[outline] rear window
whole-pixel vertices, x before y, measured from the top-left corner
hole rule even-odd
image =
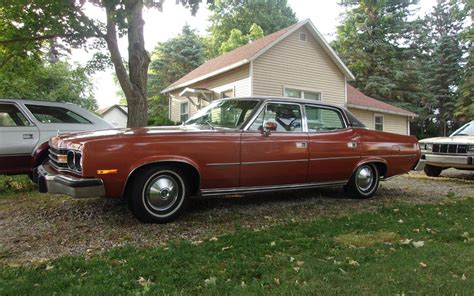
[[[357,128],[366,128],[366,126],[353,115],[350,111],[346,110],[345,111],[346,115],[352,126],[352,127]]]
[[[90,124],[91,122],[83,117],[72,111],[68,109],[60,107],[49,106],[31,105],[26,105],[26,106],[38,121],[46,124],[51,123],[62,123],[85,124]]]

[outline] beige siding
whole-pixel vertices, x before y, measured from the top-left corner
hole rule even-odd
[[[390,114],[365,110],[356,109],[352,108],[348,109],[361,121],[370,129],[374,129],[374,115],[376,114],[384,116],[384,131],[387,132],[395,133],[404,135],[408,135],[408,130],[409,118],[406,116]]]
[[[221,92],[229,90],[233,90],[235,97],[243,97],[250,96],[250,79],[249,74],[250,68],[248,64],[242,66],[211,78],[186,86],[190,88],[202,88],[210,90],[214,92],[214,98],[218,98]],[[186,98],[180,98],[179,93],[185,88],[181,88],[171,92],[171,107],[170,118],[172,121],[179,122],[180,118],[180,103]],[[190,103],[190,116],[196,113],[197,107]],[[207,104],[204,103],[203,106]]]
[[[313,90],[322,92],[322,101],[339,105],[345,105],[345,78],[343,74],[337,67],[307,29],[303,27],[290,35],[256,59],[253,63],[253,85],[254,95],[277,96],[283,96],[283,86],[294,88],[298,88],[306,90]],[[306,33],[306,41],[300,41],[299,37],[300,32]]]

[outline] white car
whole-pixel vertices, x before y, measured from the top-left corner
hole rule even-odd
[[[448,137],[427,138],[419,141],[422,154],[421,161],[424,165],[424,172],[429,176],[435,177],[439,176],[443,169],[454,168],[464,170],[474,170],[474,119],[457,130]]]
[[[110,129],[115,127],[94,114],[74,104],[26,100],[0,99],[0,174],[12,175],[17,174],[31,174],[32,170],[48,158],[48,140],[52,137],[58,134],[93,130]]]

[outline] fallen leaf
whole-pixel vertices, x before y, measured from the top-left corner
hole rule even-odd
[[[426,268],[427,266],[428,265],[422,262],[419,263],[419,264],[422,268]]]
[[[203,243],[203,241],[202,240],[198,240],[196,241],[192,241],[191,244],[194,245],[199,245]]]
[[[401,240],[400,243],[406,245],[406,244],[410,244],[412,241],[412,239],[404,239],[406,240]]]
[[[272,218],[271,216],[264,216],[264,219],[269,220],[273,219]]]
[[[246,284],[243,280],[241,283],[241,287],[245,288],[246,286]]]
[[[295,258],[294,257],[290,257],[290,262],[294,262]]]
[[[52,265],[47,265],[45,269],[46,270],[51,270],[55,267]]]
[[[304,261],[297,261],[297,265],[300,266],[302,266],[304,263]]]
[[[349,265],[356,266],[360,266],[360,265],[357,261],[353,260],[350,260],[349,263]]]
[[[270,243],[270,246],[273,246],[271,247],[276,246],[276,241],[275,243],[274,241]]]
[[[425,242],[424,244],[424,241],[413,241],[412,244],[415,248],[418,248],[424,246]]]
[[[397,212],[401,211],[397,208],[392,210],[395,212]]]
[[[205,282],[205,286],[211,285],[215,285],[216,283],[217,278],[215,277],[211,277],[207,279],[205,279],[204,284]]]
[[[213,237],[208,240],[210,241],[218,241],[218,238],[217,237]]]
[[[153,284],[150,279],[146,279],[143,277],[139,277],[139,279],[137,281],[143,288],[145,292],[147,292],[149,291],[152,284]]]
[[[293,269],[297,272],[299,272],[300,268],[301,267],[293,267]]]
[[[405,222],[401,219],[397,221],[399,222],[397,223],[403,223]]]
[[[465,274],[463,273],[461,277],[461,280],[465,281],[466,279],[467,281],[467,278]]]
[[[276,285],[280,285],[280,279],[279,278],[275,278],[273,279]]]
[[[223,251],[233,248],[233,246],[225,246],[227,247],[222,247],[222,251]]]

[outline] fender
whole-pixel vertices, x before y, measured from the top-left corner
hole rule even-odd
[[[32,169],[39,165],[42,160],[49,154],[49,144],[48,142],[44,142],[35,149],[32,155],[31,162],[31,169]]]
[[[352,176],[357,168],[362,165],[368,163],[381,163],[385,165],[388,170],[388,165],[387,161],[383,158],[375,156],[369,156],[371,157],[366,157],[360,160],[355,167],[352,172],[351,175]]]
[[[125,192],[126,186],[131,175],[138,169],[146,165],[152,164],[156,164],[166,162],[178,162],[186,164],[192,166],[197,172],[200,178],[201,174],[201,170],[199,169],[199,165],[192,160],[188,158],[174,155],[162,155],[158,156],[154,156],[143,159],[133,164],[129,168],[129,172],[126,178],[123,188],[122,193],[122,197]]]

